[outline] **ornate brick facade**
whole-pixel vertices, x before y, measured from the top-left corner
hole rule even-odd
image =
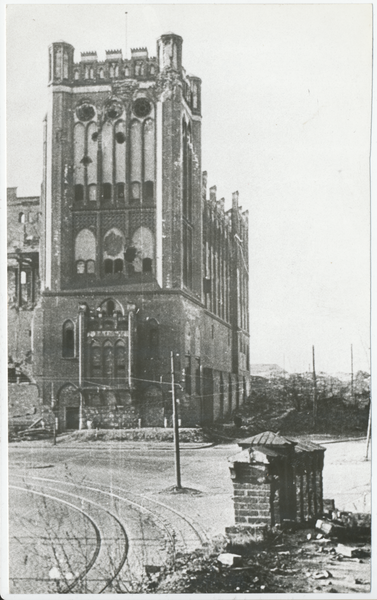
[[[201,79],[188,75],[182,65],[182,37],[168,33],[157,41],[157,58],[150,58],[145,48],[132,49],[129,61],[117,50],[106,51],[106,61],[98,62],[96,52],[82,53],[80,63],[74,63],[74,48],[63,41],[52,44],[49,50],[49,108],[44,127],[44,173],[41,198],[43,227],[40,249],[41,277],[41,299],[35,311],[33,331],[34,373],[45,405],[56,404],[61,429],[76,427],[94,419],[98,426],[127,426],[139,419],[146,425],[160,424],[170,417],[170,352],[174,351],[180,416],[183,425],[205,424],[229,414],[243,402],[249,387],[248,256],[248,215],[238,207],[238,193],[233,194],[231,210],[224,211],[224,200],[217,201],[214,187],[207,199],[206,174],[201,171]]]

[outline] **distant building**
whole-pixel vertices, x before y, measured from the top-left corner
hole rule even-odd
[[[233,194],[231,210],[224,210],[224,199],[217,200],[215,186],[207,192],[207,174],[201,172],[201,79],[187,74],[182,66],[182,37],[167,33],[157,41],[157,57],[150,58],[146,48],[131,49],[131,59],[124,59],[120,50],[106,51],[106,61],[99,61],[95,52],[81,54],[81,62],[74,63],[74,48],[61,40],[49,47],[49,108],[44,127],[44,167],[41,204],[43,220],[40,254],[41,299],[34,311],[33,334],[34,376],[46,407],[55,404],[61,430],[82,427],[89,420],[102,427],[134,426],[141,419],[142,425],[162,425],[171,419],[171,351],[174,357],[176,389],[182,425],[208,424],[229,414],[241,404],[249,391],[248,211],[242,212],[237,192]],[[35,302],[37,276],[31,263],[27,293],[22,288],[26,265],[14,250],[14,294],[17,303]]]
[[[277,364],[250,364],[250,375],[254,377],[258,376],[266,378],[277,377],[283,377],[288,373]]]

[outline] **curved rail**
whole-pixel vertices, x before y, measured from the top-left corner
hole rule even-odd
[[[75,585],[89,573],[96,561],[100,551],[101,545],[101,536],[100,531],[95,522],[87,513],[73,504],[63,500],[57,497],[24,487],[12,485],[9,485],[10,488],[19,490],[29,492],[36,495],[42,496],[61,503],[70,507],[79,512],[90,521],[95,531],[96,537],[96,546],[91,559],[84,569],[62,593],[67,593],[72,590]]]
[[[111,578],[107,580],[106,584],[98,593],[103,593],[118,576],[127,559],[129,547],[128,537],[124,525],[116,515],[99,504],[90,499],[50,486],[46,486],[50,489],[61,494],[71,496],[88,503],[99,508],[108,514],[117,522],[124,537],[124,547],[121,559]],[[50,498],[56,500],[73,508],[80,512],[89,519],[95,528],[97,540],[96,553],[95,559],[90,561],[84,570],[67,588],[63,593],[67,593],[71,591],[81,578],[82,579],[92,569],[100,551],[101,541],[101,537],[99,529],[92,518],[86,513],[74,505],[66,501],[42,492],[38,492],[29,488],[21,487],[10,485],[13,488],[31,492],[35,494]],[[51,480],[57,483],[66,483],[58,480]],[[31,477],[34,479],[45,479],[43,478]],[[97,537],[97,531],[99,537]]]
[[[141,504],[138,503],[133,500],[117,494],[103,490],[97,487],[91,487],[87,485],[64,481],[52,478],[46,478],[34,476],[30,476],[29,478],[44,481],[48,481],[56,483],[62,483],[65,485],[75,486],[77,485],[85,489],[98,492],[118,499],[127,503],[137,508],[147,512],[156,518],[156,513],[155,513]],[[175,509],[155,499],[145,495],[132,493],[132,495],[143,499],[162,507],[167,510],[175,514],[189,526],[198,539],[201,545],[205,544],[209,539],[205,531],[200,532],[194,524],[194,521]],[[170,538],[172,537],[169,530],[163,522],[162,523]],[[99,486],[99,484],[88,479],[88,483]],[[120,491],[127,494],[131,493],[122,488],[119,488]]]

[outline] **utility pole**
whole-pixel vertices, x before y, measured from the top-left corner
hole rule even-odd
[[[369,447],[371,434],[371,402],[369,408],[368,428],[367,432],[366,449],[365,459],[368,460]]]
[[[171,350],[171,390],[172,396],[173,418],[174,439],[175,455],[176,481],[176,488],[181,489],[180,457],[179,438],[178,416],[177,411],[175,392],[174,360],[174,354]]]
[[[79,393],[79,430],[83,430],[83,397],[82,386],[83,364],[83,346],[82,348],[83,340],[83,319],[85,307],[81,304],[79,307],[78,323],[79,343],[79,362],[78,366],[79,370],[79,379],[78,383]]]
[[[351,344],[351,397],[354,404],[355,404],[354,385],[354,381],[353,362],[353,344]]]
[[[56,409],[54,393],[54,384],[55,383],[51,382],[51,406],[53,413],[53,445],[56,445],[56,441],[57,425],[56,420],[57,422],[56,413]]]
[[[315,362],[315,349],[313,344],[312,348],[312,352],[313,374],[313,427],[316,428],[317,420],[317,383],[316,379]]]

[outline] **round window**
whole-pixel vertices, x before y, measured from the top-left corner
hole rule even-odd
[[[117,100],[113,100],[108,103],[106,110],[106,113],[107,117],[111,119],[115,119],[119,118],[122,114],[123,112],[123,108],[122,104],[118,101]]]
[[[151,103],[145,98],[139,98],[134,102],[133,107],[133,111],[136,116],[142,118],[148,116],[151,111]]]
[[[95,107],[87,102],[84,102],[76,108],[76,114],[79,120],[84,121],[88,121],[92,119],[95,115]]]

